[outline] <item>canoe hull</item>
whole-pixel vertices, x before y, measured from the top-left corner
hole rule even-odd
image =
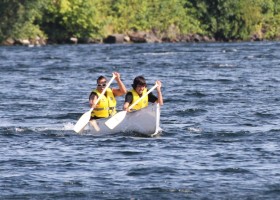
[[[109,129],[104,123],[108,120],[106,119],[92,120],[87,126],[85,130],[89,130],[90,134],[99,135],[111,134],[122,133],[137,133],[143,135],[150,136],[154,136],[161,132],[161,128],[159,127],[160,123],[160,106],[157,104],[152,104],[147,107],[138,111],[131,112],[127,113],[125,119],[113,129]]]

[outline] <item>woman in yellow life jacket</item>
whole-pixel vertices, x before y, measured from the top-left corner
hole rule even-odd
[[[125,102],[123,106],[123,109],[129,111],[128,108],[128,107],[140,98],[147,92],[146,81],[144,77],[142,76],[137,76],[134,80],[132,85],[133,89],[132,89],[126,94],[125,98]],[[161,85],[162,85],[160,81],[156,81],[157,85],[158,85],[156,89],[157,91],[157,97],[152,93],[150,93],[145,97],[131,109],[136,110],[138,110],[144,108],[148,106],[148,102],[154,103],[158,103],[161,105],[163,105],[163,99],[161,91]]]
[[[105,77],[104,76],[100,76],[97,80],[97,87],[91,93],[89,97],[89,103],[91,108],[94,107],[93,112],[91,114],[91,119],[107,118],[114,115],[116,112],[116,105],[117,103],[115,97],[121,96],[125,94],[126,92],[126,88],[120,78],[120,74],[116,72],[114,72],[114,74],[116,78],[115,79],[117,82],[119,88],[108,88],[105,93],[101,98],[99,102],[96,104],[96,102],[98,98],[106,87],[107,81]],[[96,105],[94,108],[95,103]]]

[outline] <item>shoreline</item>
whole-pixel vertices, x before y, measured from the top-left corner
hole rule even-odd
[[[67,39],[46,39],[38,37],[34,39],[17,39],[9,38],[3,41],[0,46],[41,46],[50,45],[73,44],[123,44],[146,43],[201,43],[199,42],[208,43],[213,43],[242,42],[246,42],[269,41],[279,41],[279,38],[275,38],[274,40],[268,40],[261,38],[256,35],[251,36],[249,40],[240,40],[236,39],[232,40],[228,39],[219,39],[209,36],[198,34],[194,34],[178,35],[170,37],[167,36],[159,37],[152,33],[144,32],[134,32],[127,34],[113,34],[109,35],[105,38],[101,39],[87,38],[81,38],[71,37]]]

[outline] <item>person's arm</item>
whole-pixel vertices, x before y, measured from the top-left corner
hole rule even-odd
[[[90,108],[94,108],[94,107],[96,104],[96,102],[98,98],[96,93],[94,92],[93,92],[90,94],[89,101]]]
[[[158,100],[157,96],[154,95],[152,91],[151,93],[148,94],[148,102],[154,103]]]
[[[157,85],[158,85],[156,89],[157,89],[158,98],[157,103],[160,103],[158,104],[162,106],[163,104],[163,99],[161,91],[161,85],[162,87],[161,81],[157,80],[159,81],[156,81]]]
[[[118,89],[114,88],[112,89],[114,96],[121,96],[127,92],[125,85],[123,83],[120,78],[120,74],[116,72],[114,72],[115,77],[116,76],[115,80],[116,80],[119,87]]]
[[[123,110],[129,111],[128,108],[131,103],[132,103],[133,97],[131,92],[128,92],[125,97],[125,102],[123,106]]]

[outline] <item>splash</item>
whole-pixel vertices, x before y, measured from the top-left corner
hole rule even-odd
[[[64,123],[63,126],[63,130],[73,130],[74,129],[74,125],[76,124],[69,122],[68,123]]]
[[[201,133],[202,132],[202,128],[196,127],[190,127],[187,129],[191,132],[196,133]]]
[[[25,129],[21,128],[16,127],[15,130],[17,132],[23,132],[24,130]]]

